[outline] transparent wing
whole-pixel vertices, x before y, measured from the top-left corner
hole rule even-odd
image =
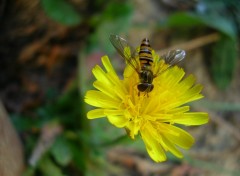
[[[171,50],[169,51],[165,54],[161,56],[159,61],[157,62],[160,63],[160,60],[163,59],[167,65],[161,66],[159,64],[157,71],[155,73],[154,77],[155,77],[161,73],[165,71],[170,67],[174,66],[175,65],[181,61],[185,58],[186,52],[184,50],[179,49],[175,50]]]
[[[110,35],[109,40],[110,38],[110,41],[114,47],[118,52],[125,60],[129,65],[131,65],[137,72],[141,71],[139,69],[139,62],[137,61],[137,57],[138,53],[137,53],[135,48],[134,48],[123,38],[117,35]]]
[[[173,66],[175,65],[184,59],[186,54],[184,50],[178,49],[176,50],[171,50],[165,54],[160,57],[165,60],[165,63],[170,64],[168,65]]]

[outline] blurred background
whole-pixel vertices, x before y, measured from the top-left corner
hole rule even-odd
[[[240,75],[239,52],[240,17],[240,0],[151,0],[147,1],[139,0],[97,0],[93,1],[81,0],[0,0],[0,130],[0,176],[7,176],[137,176],[161,176],[236,176],[240,175]],[[186,75],[193,74],[197,77],[197,82],[204,86],[203,93],[204,99],[192,104],[192,111],[204,111],[209,113],[210,122],[200,127],[187,127],[186,130],[195,137],[197,143],[188,151],[183,151],[185,156],[181,160],[168,153],[168,161],[163,163],[154,163],[147,154],[141,139],[131,140],[126,136],[124,129],[118,129],[110,125],[105,118],[91,121],[86,119],[86,112],[91,108],[84,103],[83,99],[86,91],[92,88],[93,79],[91,71],[94,65],[99,64],[103,55],[108,55],[120,76],[125,65],[124,60],[119,56],[111,45],[109,39],[109,34],[117,34],[127,39],[134,46],[138,46],[144,37],[149,37],[153,49],[162,54],[171,49],[180,48],[186,50],[187,55],[184,61],[180,64],[186,71]]]

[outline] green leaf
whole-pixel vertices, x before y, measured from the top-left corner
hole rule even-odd
[[[72,153],[70,149],[67,140],[62,137],[58,137],[55,142],[51,149],[51,153],[52,153],[57,163],[63,166],[66,166],[71,161],[72,157]]]
[[[233,74],[236,66],[237,58],[237,44],[236,40],[232,40],[231,38],[224,36],[222,36],[220,40],[213,47],[213,52],[211,62],[211,70],[213,77],[213,79],[216,84],[220,89],[224,89],[229,85],[231,80],[232,80]]]
[[[178,12],[180,13],[174,13],[173,15],[169,16],[169,17],[165,24],[167,28],[168,27],[190,27],[194,26],[201,25],[203,24],[200,18],[197,17],[192,14],[183,12]]]
[[[133,7],[132,4],[131,4],[124,2],[110,2],[105,9],[102,14],[102,19],[113,20],[117,19],[115,18],[120,18],[125,16],[129,16],[131,15],[133,11]]]
[[[81,20],[81,17],[73,7],[65,0],[41,0],[42,6],[44,9],[47,15],[52,19],[60,23],[68,26],[72,26],[80,24]]]
[[[86,155],[86,151],[83,150],[80,145],[76,145],[75,143],[70,143],[70,147],[73,154],[73,161],[76,166],[79,170],[84,171],[86,170],[86,165],[87,159],[85,155]]]
[[[224,34],[233,39],[236,38],[236,30],[234,25],[232,21],[228,19],[221,16],[211,15],[200,15],[202,16],[197,16],[195,17],[199,17],[203,23],[207,26],[217,30]]]
[[[180,28],[203,26],[209,27],[221,32],[222,33],[233,39],[236,38],[236,30],[234,25],[232,21],[225,17],[219,15],[213,14],[202,14],[192,13],[181,12],[171,15],[164,25],[166,27],[182,27]]]
[[[24,171],[24,172],[22,176],[34,176],[35,168],[29,167]]]
[[[44,176],[64,176],[63,173],[62,173],[60,168],[53,163],[53,161],[51,161],[48,157],[44,157],[39,164],[39,167],[42,172]]]

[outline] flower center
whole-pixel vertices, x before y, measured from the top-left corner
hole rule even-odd
[[[128,114],[127,116],[129,120],[129,122],[138,123],[142,120],[141,115],[142,117],[142,112],[144,107],[143,107],[145,103],[147,96],[143,94],[139,94],[141,95],[134,96],[130,95],[126,96],[126,99],[124,103],[124,110],[125,108]]]

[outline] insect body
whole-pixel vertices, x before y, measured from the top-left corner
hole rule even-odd
[[[138,74],[139,76],[139,83],[137,87],[140,92],[147,92],[147,93],[152,91],[154,87],[153,83],[153,79],[161,73],[164,71],[160,69],[158,69],[154,74],[153,71],[153,62],[152,49],[147,38],[144,38],[141,43],[139,52],[134,48],[129,45],[127,41],[119,36],[117,35],[110,35],[110,40],[113,45],[118,52],[126,61],[129,65],[133,67]],[[160,57],[160,59],[164,59],[165,63],[169,65],[169,67],[168,68],[176,64],[182,60],[185,56],[185,51],[183,50],[178,49],[176,50],[171,50],[167,53]],[[130,52],[125,52],[126,47],[130,49]]]
[[[138,85],[138,90],[141,92],[149,92],[153,90],[154,85],[152,84],[154,76],[152,70],[153,60],[152,53],[151,49],[152,50],[150,46],[149,41],[147,38],[144,38],[140,46],[139,56],[140,66],[140,72],[138,72],[140,80],[140,82]]]

